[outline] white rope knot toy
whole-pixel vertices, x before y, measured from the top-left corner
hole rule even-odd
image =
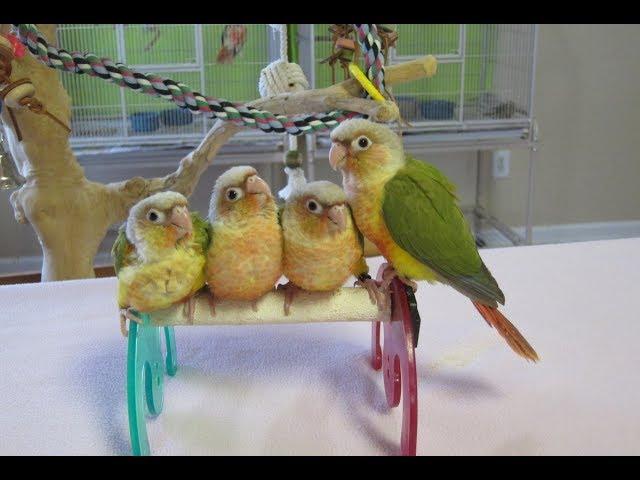
[[[310,85],[300,65],[294,63],[290,63],[287,52],[288,48],[287,29],[286,24],[269,24],[272,29],[280,34],[280,59],[269,64],[261,71],[258,86],[259,92],[262,98],[287,93],[297,92],[309,89]],[[306,178],[300,163],[296,137],[291,134],[288,138],[289,148],[285,163],[285,172],[288,178],[287,185],[277,195],[284,200],[294,191],[306,184]]]
[[[300,65],[288,62],[285,60],[280,59],[271,63],[261,71],[259,80],[258,89],[260,94],[263,98],[280,94],[304,90],[308,89],[310,85]]]

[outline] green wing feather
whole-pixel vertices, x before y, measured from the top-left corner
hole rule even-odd
[[[122,268],[132,263],[135,259],[135,248],[128,240],[125,233],[126,227],[126,222],[119,229],[117,237],[112,248],[111,253],[114,263],[115,274],[117,275]]]
[[[191,215],[194,233],[194,244],[199,247],[202,254],[206,254],[208,250],[211,239],[211,226],[208,221],[201,216],[198,212],[192,212]]]
[[[472,299],[494,306],[499,302],[504,304],[504,296],[497,283],[484,264],[477,250],[472,232],[459,206],[455,191],[455,187],[436,167],[407,156],[407,163],[385,186],[382,211],[385,223],[393,239],[399,246],[439,275],[441,279]]]

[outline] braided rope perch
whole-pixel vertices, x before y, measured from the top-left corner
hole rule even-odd
[[[259,129],[265,132],[288,133],[292,135],[308,134],[325,130],[330,130],[346,119],[360,116],[358,112],[336,111],[321,114],[288,116],[278,115],[243,104],[206,96],[192,89],[184,83],[163,78],[157,75],[140,73],[121,63],[117,63],[107,58],[101,58],[92,53],[69,52],[48,44],[34,24],[14,24],[20,39],[34,56],[38,57],[45,65],[62,71],[98,77],[126,88],[174,102],[178,107],[187,109],[193,114],[204,114],[209,117],[232,122],[239,126]]]

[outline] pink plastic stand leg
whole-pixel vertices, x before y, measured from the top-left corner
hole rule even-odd
[[[382,366],[382,349],[380,343],[380,322],[375,320],[372,324],[372,366],[375,370],[379,370]]]
[[[389,407],[394,407],[398,405],[402,396],[403,402],[403,408],[401,442],[401,454],[407,456],[416,456],[417,434],[417,380],[414,350],[414,338],[417,334],[415,330],[409,301],[405,289],[405,285],[396,278],[391,284],[392,296],[391,318],[389,322],[384,322],[384,347],[380,347],[380,322],[376,321],[372,323],[372,367],[377,370],[382,366],[386,396]]]

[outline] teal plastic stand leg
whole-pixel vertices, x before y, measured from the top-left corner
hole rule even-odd
[[[127,375],[127,396],[130,436],[133,455],[140,456],[150,455],[150,450],[146,428],[145,415],[156,416],[161,413],[163,405],[163,384],[164,378],[163,363],[169,376],[174,376],[177,370],[177,361],[175,339],[173,327],[164,327],[166,351],[166,358],[163,362],[160,340],[160,327],[151,326],[149,314],[140,314],[136,313],[142,321],[141,325],[130,321],[128,344]]]
[[[169,376],[175,376],[177,369],[177,357],[175,339],[174,329],[171,325],[167,327],[164,327],[165,336],[166,352],[166,371]]]

